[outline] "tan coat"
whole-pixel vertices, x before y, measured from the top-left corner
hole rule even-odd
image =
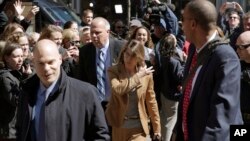
[[[159,113],[154,91],[153,84],[153,80],[152,75],[147,75],[142,78],[139,79],[137,75],[135,75],[129,78],[127,77],[127,73],[125,72],[125,68],[121,65],[116,65],[108,69],[109,78],[111,83],[110,85],[111,87],[111,97],[105,113],[109,125],[115,127],[119,128],[123,125],[124,121],[124,118],[128,105],[129,96],[128,98],[128,92],[135,88],[137,89],[137,93],[139,104],[138,102],[139,115],[143,129],[146,134],[149,134],[148,122],[149,116],[153,127],[154,134],[155,133],[159,133],[161,132],[160,121]]]

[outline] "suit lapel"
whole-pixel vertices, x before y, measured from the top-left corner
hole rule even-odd
[[[109,49],[108,50],[110,54],[110,59],[111,65],[115,62],[114,57],[115,59],[114,54],[114,40],[111,38],[109,38]]]
[[[86,66],[83,66],[87,68],[86,71],[86,75],[88,76],[86,76],[91,83],[92,84],[93,82],[93,85],[96,85],[97,81],[96,70],[96,48],[93,44],[93,43],[90,45],[85,47],[89,47],[85,50],[89,52],[85,54],[87,56],[82,58],[82,59],[86,59],[84,61],[86,64]]]

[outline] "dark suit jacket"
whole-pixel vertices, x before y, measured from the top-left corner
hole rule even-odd
[[[78,78],[83,81],[88,82],[95,86],[97,85],[96,65],[96,47],[92,44],[94,43],[90,43],[80,48],[79,61],[79,73]],[[109,46],[108,51],[110,54],[110,62],[115,63],[116,60],[120,52],[121,48],[124,44],[125,43],[120,40],[118,40],[113,38],[109,38]]]
[[[187,118],[189,135],[189,141],[229,141],[230,129],[230,125],[235,124],[242,124],[242,118],[240,108],[240,63],[238,58],[235,52],[232,47],[227,44],[223,44],[216,47],[214,51],[208,59],[203,63],[194,85],[191,95],[190,103],[187,114]],[[183,140],[182,119],[182,103],[181,101],[179,108],[178,120],[177,125],[177,141]],[[196,48],[190,47],[189,57],[188,58],[185,71],[187,75],[189,69],[192,57]],[[198,53],[198,60],[200,59]]]
[[[110,139],[107,124],[106,124],[104,112],[99,101],[97,97],[97,90],[94,86],[84,82],[68,77],[63,70],[58,81],[59,88],[53,93],[51,93],[45,103],[45,137],[46,141],[97,141],[109,141]],[[36,102],[36,94],[38,90],[39,84],[39,79],[35,74],[22,86],[23,90],[20,103],[18,110],[17,121],[17,141],[33,141],[34,133],[34,129],[32,119],[32,112]]]

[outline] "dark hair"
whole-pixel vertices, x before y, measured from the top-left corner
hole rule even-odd
[[[4,61],[5,67],[7,65],[6,62],[5,57],[10,56],[14,50],[18,49],[22,49],[20,45],[16,43],[9,42],[8,41],[2,51],[2,57],[1,55],[2,59],[3,63]]]
[[[85,9],[84,11],[83,9],[82,16],[84,16],[88,13],[90,13],[94,14],[92,10],[90,9]]]
[[[63,29],[67,29],[71,28],[71,27],[74,23],[77,24],[75,21],[68,21],[64,24]]]
[[[173,56],[175,54],[176,44],[177,44],[176,37],[172,34],[166,34],[162,40],[160,42],[160,48],[159,48],[161,56],[169,58]]]

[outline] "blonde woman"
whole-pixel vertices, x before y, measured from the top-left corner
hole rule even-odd
[[[116,65],[108,69],[108,73],[110,82],[111,90],[111,97],[108,105],[106,111],[106,115],[108,123],[112,128],[112,140],[117,141],[146,141],[146,135],[149,134],[148,120],[149,118],[153,126],[154,138],[160,138],[161,134],[160,120],[159,115],[158,108],[153,87],[153,83],[152,72],[154,71],[151,67],[147,69],[144,60],[145,54],[143,45],[139,41],[135,40],[130,40],[124,47],[121,52]]]

